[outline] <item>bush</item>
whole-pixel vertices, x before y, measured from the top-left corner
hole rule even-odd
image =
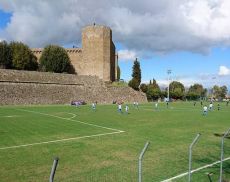
[[[141,84],[140,87],[141,91],[145,93],[147,93],[148,87],[146,84]]]
[[[11,42],[10,45],[10,47],[12,51],[12,68],[14,68],[20,70],[37,70],[38,66],[37,60],[28,46],[20,42]]]
[[[138,91],[139,89],[139,81],[137,79],[133,78],[133,79],[129,81],[128,85],[133,88],[133,89]]]
[[[49,45],[45,47],[42,53],[42,55],[40,59],[40,70],[42,71],[60,73],[66,72],[69,73],[70,71],[71,66],[70,64],[70,60],[67,53],[65,49],[59,46],[53,45]]]
[[[6,41],[2,41],[1,43],[0,41],[0,68],[5,68],[7,69],[12,67],[12,52],[10,47],[7,43]]]

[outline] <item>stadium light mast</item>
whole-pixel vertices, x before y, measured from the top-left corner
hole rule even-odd
[[[168,91],[167,100],[169,103],[169,88],[170,82],[169,75],[171,74],[172,70],[168,69],[167,71],[168,77]]]

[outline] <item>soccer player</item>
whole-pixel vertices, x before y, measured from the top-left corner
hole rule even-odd
[[[158,102],[156,102],[155,105],[155,109],[158,110]]]
[[[219,102],[217,106],[219,112],[220,109],[220,105]]]
[[[92,103],[92,108],[94,112],[96,109],[96,103]]]
[[[203,106],[203,102],[201,100],[200,105],[201,103],[201,108]]]
[[[196,101],[194,101],[193,105],[196,106]]]
[[[203,108],[203,115],[207,115],[208,109],[209,108],[205,105]]]
[[[213,109],[213,105],[212,101],[209,105],[209,110],[212,110]]]
[[[122,106],[120,102],[118,105],[118,112],[121,113],[122,113]]]
[[[169,103],[167,99],[166,103],[167,105],[167,109],[169,107]]]
[[[139,104],[140,103],[136,102],[136,107],[139,111]]]
[[[230,105],[229,104],[229,99],[227,99],[226,106]]]
[[[128,113],[129,109],[129,108],[127,104],[125,108],[126,114],[130,114]]]

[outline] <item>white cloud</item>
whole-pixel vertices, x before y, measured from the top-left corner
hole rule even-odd
[[[219,69],[218,75],[223,76],[230,75],[230,69],[228,67],[224,66],[220,66]]]
[[[136,52],[135,51],[127,50],[119,50],[118,53],[119,60],[124,61],[134,61],[137,56],[136,57]]]
[[[48,0],[50,1],[42,0],[31,1],[25,0],[12,0],[10,1],[0,0],[0,6],[3,10],[12,12],[13,14],[10,21],[7,26],[0,34],[5,39],[22,41],[33,47],[40,47],[50,43],[58,43],[64,45],[74,42],[76,44],[81,42],[81,28],[94,22],[112,27],[114,40],[122,44],[130,50],[134,50],[139,53],[141,51],[166,53],[181,50],[206,53],[211,47],[222,44],[230,46],[230,10],[230,0],[163,0],[159,1],[155,0],[145,0],[132,2],[134,0],[116,0],[112,1],[102,0],[86,0],[82,1],[76,0]]]

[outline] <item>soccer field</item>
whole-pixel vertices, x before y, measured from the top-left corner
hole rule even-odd
[[[127,181],[138,181],[138,157],[146,142],[149,140],[150,144],[144,156],[143,163],[143,181],[160,182],[188,171],[188,148],[197,133],[201,133],[201,137],[194,147],[192,168],[194,169],[214,163],[220,160],[220,149],[221,135],[230,128],[230,106],[226,106],[222,102],[220,111],[217,110],[217,103],[214,103],[214,110],[208,112],[207,116],[202,116],[202,108],[198,103],[194,107],[192,102],[179,102],[170,104],[168,109],[164,103],[160,103],[157,111],[152,103],[139,105],[139,109],[135,109],[131,103],[129,114],[121,114],[117,112],[117,105],[97,105],[95,113],[89,105],[78,107],[59,105],[51,106],[8,106],[0,107],[0,181],[4,182],[31,181],[35,182],[48,181],[54,157],[58,156],[60,158],[54,181],[66,181],[70,182],[80,181],[85,182],[98,181],[110,181],[114,182]],[[192,180],[198,182],[202,182],[209,181],[206,173],[212,172],[213,181],[217,181],[219,174],[219,163],[210,167],[206,168],[193,173]],[[224,178],[230,180],[230,143],[230,139],[226,137],[225,144],[224,158],[229,158],[223,164],[223,174]],[[186,181],[188,176],[186,176],[173,180],[179,182]]]

